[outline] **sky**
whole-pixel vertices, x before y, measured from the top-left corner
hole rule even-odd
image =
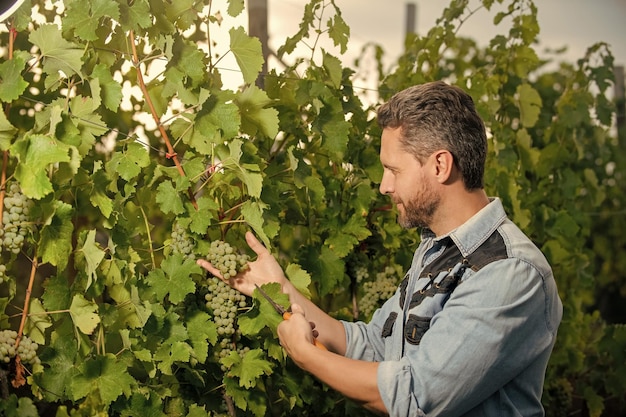
[[[595,43],[601,41],[609,44],[617,65],[626,65],[626,0],[535,0],[540,28],[538,52],[547,48],[556,49],[568,47],[561,60],[573,62],[583,57],[587,49]],[[346,63],[352,63],[364,45],[370,42],[380,43],[389,61],[401,54],[406,27],[406,17],[407,3],[412,2],[416,7],[416,32],[424,36],[449,4],[449,0],[335,0],[351,32],[348,51],[342,58]],[[274,50],[283,44],[285,38],[297,32],[307,0],[268,0],[268,20],[269,44]],[[465,22],[459,34],[475,39],[481,46],[485,46],[496,34],[508,32],[509,25],[494,26],[492,22],[495,13],[481,9]],[[470,7],[475,8],[481,4],[479,0],[470,0]],[[504,0],[506,6],[510,0]],[[242,22],[247,27],[247,20]]]

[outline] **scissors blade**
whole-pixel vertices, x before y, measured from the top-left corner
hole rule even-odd
[[[286,309],[274,301],[259,285],[255,284],[255,285],[259,292],[263,297],[267,299],[267,300],[272,306],[280,315],[284,315],[287,311]]]

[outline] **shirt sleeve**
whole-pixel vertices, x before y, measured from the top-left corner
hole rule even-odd
[[[533,368],[537,375],[528,375],[528,383],[538,388],[534,395],[540,396],[546,362],[552,348],[556,331],[549,319],[552,311],[548,301],[553,294],[547,294],[544,279],[534,267],[514,258],[492,263],[465,279],[452,294],[444,308],[432,318],[430,326],[418,345],[405,344],[405,353],[400,361],[381,361],[377,376],[379,389],[390,416],[427,415],[445,416],[460,415],[472,409],[519,375]]]
[[[350,322],[342,321],[346,336],[346,357],[359,360],[381,362],[384,358],[385,347],[381,335],[385,317],[387,317],[393,306],[398,304],[398,293],[391,298],[379,309],[375,311],[371,321],[367,324],[363,322]]]

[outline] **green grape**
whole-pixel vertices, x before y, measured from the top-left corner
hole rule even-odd
[[[390,266],[387,266],[384,271],[376,274],[376,280],[364,282],[362,287],[363,291],[363,295],[358,302],[358,305],[361,312],[365,317],[370,317],[377,308],[394,294],[397,288],[398,281],[396,272],[394,268]]]
[[[368,279],[369,278],[369,274],[367,270],[364,266],[359,266],[354,269],[354,275],[356,279],[357,283],[359,283]]]
[[[20,252],[25,239],[32,227],[30,223],[29,214],[34,202],[21,193],[21,189],[17,183],[11,183],[5,195],[4,202],[2,225],[0,229],[0,245],[2,249],[16,254]]]
[[[207,259],[213,266],[219,270],[224,279],[228,279],[234,276],[239,272],[246,268],[249,258],[247,255],[237,253],[231,245],[226,242],[218,240],[211,242],[207,255]]]
[[[17,337],[17,332],[10,330],[0,331],[0,364],[8,364],[14,357],[19,355],[22,362],[29,364],[35,364],[41,362],[37,356],[36,352],[38,348],[38,345],[26,336],[22,336],[20,343],[16,350],[15,345]]]
[[[239,310],[248,306],[246,298],[243,294],[232,288],[225,282],[215,277],[211,277],[207,279],[206,308],[212,313],[214,322],[217,328],[218,338],[217,350],[214,352],[218,360],[225,358],[232,352],[233,346],[241,338],[241,333],[237,326],[236,321],[237,315]]]
[[[188,235],[187,230],[179,223],[181,222],[176,221],[173,226],[171,233],[171,249],[173,253],[179,253],[190,259],[195,259],[195,255],[193,252],[195,245],[194,240]]]

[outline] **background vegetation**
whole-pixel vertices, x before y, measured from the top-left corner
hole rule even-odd
[[[537,8],[531,0],[502,0],[505,12],[492,13],[501,33],[485,48],[455,34],[474,7],[492,8],[495,0],[453,1],[426,36],[409,35],[403,55],[389,69],[383,64],[384,46],[368,44],[362,55],[375,58],[378,93],[374,104],[365,101],[358,82],[366,71],[361,60],[346,68],[338,57],[349,45],[349,29],[335,0],[312,0],[305,6],[299,30],[277,52],[295,64],[264,75],[262,89],[255,85],[262,64],[261,45],[242,28],[229,26],[229,19],[244,12],[244,0],[229,0],[226,10],[217,10],[210,0],[70,0],[51,2],[27,0],[2,33],[3,56],[0,65],[0,147],[3,152],[1,199],[5,207],[12,183],[33,205],[26,222],[3,213],[4,229],[18,221],[27,236],[15,251],[3,235],[1,259],[6,271],[0,284],[0,330],[15,330],[18,343],[37,342],[37,359],[29,362],[13,354],[0,368],[0,415],[13,416],[337,416],[366,414],[291,364],[276,342],[275,327],[279,320],[259,299],[246,299],[230,319],[236,329],[226,337],[210,300],[218,291],[193,260],[207,254],[211,241],[225,241],[244,251],[243,232],[253,230],[275,253],[294,282],[334,316],[348,320],[367,319],[361,304],[379,280],[400,279],[418,242],[416,232],[400,230],[388,200],[379,195],[378,131],[372,110],[392,94],[412,84],[441,79],[464,87],[474,98],[490,132],[490,148],[486,179],[488,193],[500,196],[513,220],[526,231],[551,260],[564,304],[564,318],[546,379],[544,401],[548,416],[617,416],[626,413],[626,333],[623,302],[626,293],[625,228],[624,138],[611,129],[616,107],[607,97],[613,85],[613,60],[608,44],[595,44],[575,63],[559,62],[556,71],[536,54]],[[224,88],[223,56],[235,57],[245,83],[236,92]],[[306,58],[295,54],[297,46],[315,45],[320,38],[330,38],[337,51],[310,48]],[[228,31],[228,45],[215,42],[217,31]]]

